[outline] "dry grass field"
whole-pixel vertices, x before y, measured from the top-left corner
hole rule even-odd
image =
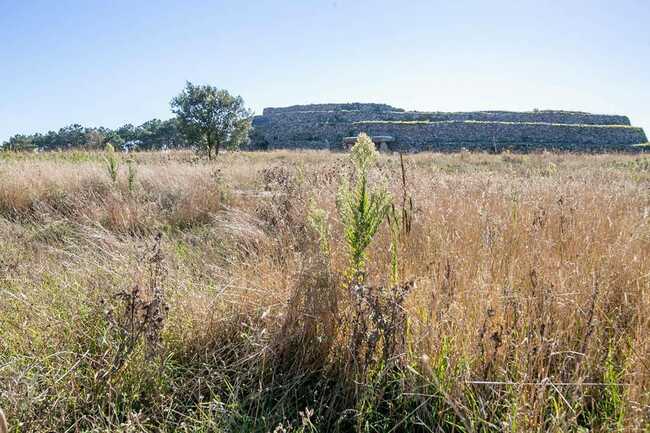
[[[103,153],[0,154],[0,405],[8,417],[10,432],[525,432],[650,431],[650,158],[642,155],[503,154],[495,155],[473,153],[404,155],[382,155],[368,170],[368,189],[389,191],[395,211],[379,222],[356,269],[351,258],[350,228],[336,207],[341,183],[359,184],[348,154],[279,151],[264,153],[226,153],[209,163],[187,152],[129,154],[115,156],[114,182]]]

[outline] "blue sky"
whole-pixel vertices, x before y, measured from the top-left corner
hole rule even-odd
[[[650,131],[650,9],[648,0],[590,1],[499,0],[395,1],[296,0],[260,1],[143,1],[0,0],[0,142],[17,133],[43,132],[73,123],[94,126],[116,127],[126,123],[139,124],[152,118],[170,118],[169,100],[181,90],[186,80],[216,85],[243,96],[248,105],[258,113],[263,107],[318,102],[383,102],[408,109],[438,110],[533,109],[568,109],[629,115],[633,123]]]

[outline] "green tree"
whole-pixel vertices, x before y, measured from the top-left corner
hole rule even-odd
[[[119,148],[124,144],[125,140],[116,130],[109,130],[106,134],[104,142],[112,145],[115,147]]]
[[[35,148],[35,145],[33,141],[33,136],[30,136],[21,134],[17,134],[13,136],[8,140],[4,142],[2,146],[2,150],[19,151],[31,150]]]
[[[173,148],[180,147],[185,143],[184,139],[178,129],[178,122],[176,117],[168,120],[162,121],[158,119],[153,119],[144,123],[137,128],[138,134],[137,139],[142,142],[141,147],[148,150],[155,149]]]
[[[180,129],[190,142],[198,145],[206,151],[210,160],[214,151],[217,156],[221,147],[237,148],[248,140],[251,123],[251,112],[245,108],[243,99],[239,96],[233,96],[226,90],[207,85],[197,85],[187,82],[183,91],[171,101],[172,112],[177,115]]]
[[[136,127],[129,123],[122,126],[116,130],[117,134],[121,137],[124,142],[132,141],[138,139],[138,131]]]
[[[84,147],[92,149],[101,149],[105,142],[106,137],[103,131],[99,129],[95,128],[85,128],[85,140]]]
[[[78,148],[83,146],[86,142],[85,131],[83,127],[79,124],[73,124],[59,129],[58,135],[58,139],[61,146],[60,147],[74,148]]]

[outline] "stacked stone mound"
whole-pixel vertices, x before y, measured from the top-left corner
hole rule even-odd
[[[326,149],[339,150],[345,147],[345,138],[365,132],[372,136],[392,137],[387,150],[409,152],[430,150],[453,151],[461,149],[499,151],[507,149],[523,151],[545,149],[580,151],[637,151],[633,145],[648,142],[642,128],[633,127],[626,116],[593,114],[582,112],[545,110],[528,112],[489,111],[467,112],[429,112],[407,111],[384,104],[349,103],[345,104],[316,104],[264,109],[263,114],[253,119],[254,132],[251,146],[255,149]]]

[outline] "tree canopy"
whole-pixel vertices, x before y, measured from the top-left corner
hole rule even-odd
[[[149,150],[195,146],[207,151],[208,157],[212,158],[213,150],[217,155],[221,148],[237,148],[248,143],[251,125],[252,113],[245,108],[243,99],[239,96],[232,96],[228,91],[207,85],[197,85],[187,82],[182,92],[172,100],[171,105],[175,118],[166,120],[152,119],[138,126],[129,123],[115,129],[100,127],[85,127],[76,123],[47,133],[17,134],[2,143],[2,150],[22,151],[35,149],[47,151],[73,148],[102,150],[109,143],[117,149],[132,149]]]
[[[213,154],[218,155],[220,148],[236,148],[248,142],[252,114],[245,106],[241,96],[233,96],[226,90],[207,85],[197,85],[187,82],[183,91],[171,101],[171,109],[177,116],[179,127],[189,142],[198,146],[206,151],[210,160]]]
[[[74,124],[61,128],[57,131],[50,131],[45,134],[37,133],[29,135],[17,134],[11,137],[2,144],[2,149],[15,151],[36,149],[45,150],[52,150],[72,148],[91,149],[102,149],[110,142],[116,149],[124,147],[131,149],[135,148],[145,150],[186,147],[187,143],[183,134],[179,131],[177,119],[173,118],[168,120],[153,119],[138,126],[127,124],[114,130],[103,127],[84,127],[78,124]]]

